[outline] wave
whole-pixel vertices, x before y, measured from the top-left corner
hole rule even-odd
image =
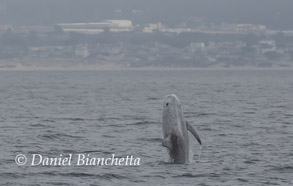
[[[62,133],[55,133],[53,134],[48,134],[38,135],[37,137],[45,140],[50,139],[50,140],[55,139],[53,140],[60,139],[68,138],[77,139],[82,139],[86,137],[73,135]]]

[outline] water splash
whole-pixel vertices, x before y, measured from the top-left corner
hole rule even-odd
[[[200,162],[201,155],[201,151],[202,145],[200,145],[200,149],[199,153],[198,157],[199,155],[199,160]]]
[[[190,147],[189,152],[189,162],[192,163],[194,162],[193,153],[193,149],[194,148]]]

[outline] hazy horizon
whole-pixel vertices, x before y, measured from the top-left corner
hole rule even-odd
[[[79,22],[100,21],[106,19],[130,19],[136,24],[142,24],[156,22],[161,22],[168,25],[174,25],[179,24],[183,21],[191,17],[202,18],[205,22],[218,24],[223,23],[236,23],[240,24],[245,23],[260,24],[265,25],[269,28],[278,29],[293,29],[293,24],[291,24],[293,1],[285,0],[219,0],[186,0],[182,1],[176,0],[162,0],[158,1],[152,0],[145,1],[129,0],[117,1],[119,0],[86,0],[82,1],[76,0],[0,0],[0,24],[31,25],[52,25],[63,22]]]

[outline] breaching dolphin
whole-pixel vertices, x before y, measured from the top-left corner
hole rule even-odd
[[[183,113],[181,108],[181,104],[178,98],[175,94],[165,96],[162,117],[162,121],[163,137],[162,146],[167,147],[172,162],[177,163],[189,163],[189,143],[188,132],[189,130],[201,145],[201,141],[198,135],[191,125],[186,121],[185,121]]]

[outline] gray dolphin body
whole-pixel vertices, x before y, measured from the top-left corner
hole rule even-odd
[[[189,163],[189,146],[188,129],[192,133],[199,143],[201,144],[201,141],[198,135],[190,124],[186,121],[185,121],[183,113],[181,108],[181,104],[178,98],[175,94],[166,96],[164,101],[164,105],[163,109],[162,120],[163,136],[164,138],[162,142],[162,146],[167,147],[169,151],[170,159],[175,163]]]

